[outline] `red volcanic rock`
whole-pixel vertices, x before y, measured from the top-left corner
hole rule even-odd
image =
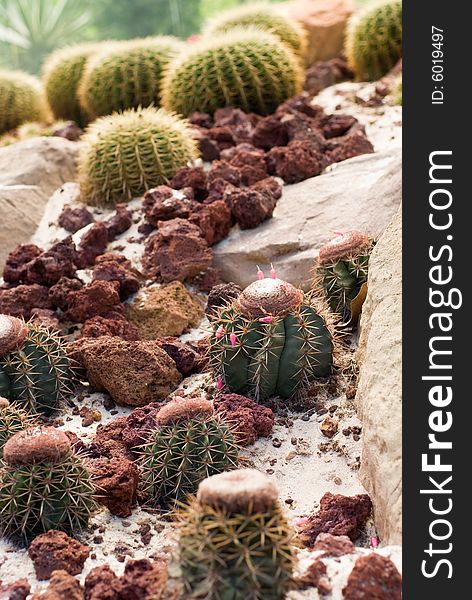
[[[71,237],[70,236],[65,239],[53,245],[49,250],[44,252],[29,262],[26,267],[26,273],[25,282],[32,284],[38,284],[47,286],[51,286],[58,282],[61,277],[74,277],[76,272],[77,251]]]
[[[357,559],[353,569],[350,574],[348,579],[347,584],[343,590],[343,600],[401,600],[402,596],[402,578],[394,563],[388,558],[375,553],[371,553]]]
[[[65,315],[67,319],[73,322],[83,322],[95,316],[106,315],[106,313],[113,312],[122,314],[124,309],[121,303],[119,294],[120,284],[116,281],[108,281],[94,280],[79,290],[70,293],[68,296],[69,307]]]
[[[282,195],[283,187],[279,181],[273,177],[267,177],[253,184],[250,189],[256,191],[261,192],[267,195],[276,202]]]
[[[177,370],[174,362],[162,348],[155,342],[138,341],[129,342],[116,337],[101,337],[97,338],[82,338],[68,344],[68,351],[72,358],[76,359],[86,372],[88,381],[96,390],[108,392],[116,403],[125,406],[143,406],[151,402],[165,398],[178,386],[181,380],[181,375]]]
[[[120,591],[120,579],[111,569],[108,565],[101,565],[92,569],[86,576],[84,584],[84,600],[121,600]]]
[[[249,142],[254,127],[253,120],[255,120],[255,116],[249,115],[243,112],[241,109],[232,107],[225,107],[217,110],[214,115],[214,127],[227,127],[231,132],[236,143]]]
[[[307,114],[296,112],[298,113],[284,115],[281,120],[284,125],[285,125],[288,135],[290,141],[298,141],[309,142],[313,150],[324,152],[326,148],[326,141],[320,128],[319,121],[306,115]]]
[[[316,558],[308,567],[302,578],[297,583],[303,588],[316,588],[321,595],[324,596],[330,594],[332,590],[327,573],[327,568],[324,562],[320,558]]]
[[[201,157],[203,161],[210,162],[216,160],[220,158],[220,149],[218,143],[209,137],[210,131],[200,127],[195,126],[193,129],[192,134],[197,141]]]
[[[190,222],[198,226],[206,242],[210,246],[222,240],[228,235],[231,228],[231,211],[224,200],[218,200],[209,204],[196,204],[192,213],[189,218]]]
[[[212,127],[214,123],[212,118],[209,114],[205,113],[198,112],[194,112],[187,118],[192,125],[196,125],[203,128],[208,128],[208,129]]]
[[[70,233],[74,233],[91,223],[94,222],[94,215],[84,206],[77,206],[65,205],[58,219],[58,225]]]
[[[115,208],[115,214],[104,222],[108,233],[108,240],[111,241],[129,229],[132,224],[132,214],[125,203],[118,203]]]
[[[143,407],[134,409],[130,415],[125,418],[121,432],[121,439],[126,448],[130,450],[145,443],[150,433],[156,426],[156,416],[160,409],[164,404],[164,402],[153,402]]]
[[[360,155],[374,152],[374,149],[371,143],[368,139],[362,127],[359,128],[355,126],[348,133],[348,134],[342,137],[332,139],[331,142],[335,144],[333,148],[329,151],[328,155],[331,162],[338,162]]]
[[[182,375],[186,376],[192,373],[197,372],[202,368],[202,358],[200,353],[188,343],[182,341],[178,338],[174,337],[166,337],[156,340],[164,351],[173,359],[176,364],[177,369]]]
[[[42,249],[33,244],[19,244],[14,250],[10,252],[6,260],[3,272],[3,278],[6,283],[18,284],[24,282],[26,277],[26,268],[28,263],[43,253]]]
[[[78,246],[78,254],[77,265],[82,269],[93,265],[97,257],[105,252],[109,240],[107,227],[104,222],[97,222],[92,225],[82,237]]]
[[[241,180],[244,185],[251,185],[256,182],[267,177],[267,167],[264,158],[264,151],[256,148],[249,144],[241,144],[232,149],[231,150],[231,157],[229,161],[231,165],[239,169],[241,176]]]
[[[208,180],[210,185],[210,192],[216,180],[222,180],[238,187],[241,183],[241,174],[239,169],[228,162],[223,160],[217,160],[212,163],[208,176]]]
[[[153,227],[157,227],[160,221],[165,221],[177,218],[188,218],[196,202],[185,196],[181,198],[174,197],[172,189],[165,185],[161,185],[146,192],[143,201],[143,210],[148,221]]]
[[[159,277],[162,281],[167,282],[176,280],[183,281],[189,277],[193,277],[204,271],[210,266],[213,256],[212,252],[203,238],[199,227],[182,219],[174,219],[160,224],[157,232],[148,238],[145,247],[143,259],[143,264],[148,274]]]
[[[121,313],[106,313],[106,316],[96,316],[86,320],[83,325],[81,331],[81,337],[88,337],[95,338],[103,336],[116,336],[128,341],[134,341],[139,339],[139,333],[138,328],[131,324]]]
[[[63,312],[67,311],[72,300],[71,293],[81,290],[84,286],[83,282],[80,280],[75,278],[61,277],[61,279],[53,286],[49,290],[49,299],[54,306],[60,308]]]
[[[320,120],[320,125],[323,136],[327,139],[334,138],[345,135],[354,124],[358,122],[355,118],[349,115],[337,114],[327,115]]]
[[[17,317],[21,317],[29,319],[34,308],[45,309],[52,309],[53,306],[48,293],[49,291],[47,287],[36,284],[30,285],[20,285],[14,288],[8,289],[0,289],[0,314],[5,314]]]
[[[27,579],[23,578],[9,584],[0,582],[0,598],[3,600],[26,600],[30,593],[30,585]]]
[[[321,551],[324,553],[319,556],[321,557],[339,557],[356,552],[356,548],[348,536],[340,535],[334,535],[327,533],[320,533],[317,537],[316,541],[313,547],[313,551]]]
[[[119,283],[119,292],[121,300],[124,300],[138,291],[140,286],[139,272],[133,268],[130,261],[121,255],[108,252],[96,258],[92,274],[93,280],[108,281],[114,281]]]
[[[92,474],[96,485],[99,490],[98,500],[108,508],[112,514],[122,517],[127,517],[131,515],[132,508],[136,502],[138,481],[138,471],[136,465],[131,461],[121,456],[114,456],[110,458],[87,459],[86,463]]]
[[[82,572],[84,564],[90,553],[89,547],[70,537],[65,532],[54,530],[50,530],[35,538],[29,547],[28,554],[34,565],[36,575],[39,580],[49,579],[55,570],[61,570],[65,571],[71,575],[76,575]]]
[[[59,319],[55,311],[47,309],[34,308],[31,312],[31,318],[39,322],[50,330],[53,331],[59,331],[60,328],[59,323]]]
[[[204,204],[210,204],[213,202],[221,200],[226,200],[227,195],[233,192],[239,191],[240,187],[232,184],[224,179],[218,178],[211,182],[209,196],[205,199]]]
[[[275,147],[267,153],[266,157],[269,173],[280,177],[287,183],[295,183],[314,176],[319,175],[328,163],[324,156],[318,151],[313,148],[312,144],[308,141],[291,141],[286,147]]]
[[[190,280],[195,287],[198,291],[206,293],[210,292],[213,287],[221,283],[221,269],[213,267],[209,267],[204,273],[198,275]]]
[[[104,458],[122,457],[128,459],[132,459],[133,455],[129,452],[127,447],[123,440],[123,431],[126,425],[128,417],[115,417],[113,420],[105,424],[98,425],[95,435],[89,445],[81,449],[86,452],[87,456],[94,458]]]
[[[308,116],[308,117],[316,119],[324,116],[324,112],[321,106],[312,104],[312,99],[308,93],[304,92],[290,98],[278,107],[275,114],[280,117],[289,114],[293,114],[302,113]]]
[[[231,210],[233,216],[241,229],[253,229],[272,216],[276,204],[276,200],[270,193],[266,193],[250,188],[242,188],[225,194],[225,200]]]
[[[305,87],[311,97],[316,96],[320,91],[337,83],[354,78],[354,74],[345,61],[339,58],[334,58],[327,61],[321,61],[317,62],[306,70]]]
[[[272,431],[275,417],[271,409],[258,404],[252,400],[243,396],[236,394],[223,394],[215,399],[214,404],[216,410],[224,414],[230,422],[234,423],[234,428],[237,433],[237,437],[240,444],[244,446],[252,444],[260,437],[268,437]]]
[[[368,494],[363,494],[352,496],[334,495],[327,491],[321,499],[319,512],[309,517],[307,521],[302,527],[299,533],[301,539],[306,546],[312,547],[316,541],[319,533],[329,533],[333,535],[347,535],[353,540],[357,534],[358,530],[365,522],[371,513],[372,509],[372,504]]]
[[[276,146],[285,146],[289,140],[287,129],[285,125],[281,122],[279,117],[272,115],[260,120],[255,127],[251,137],[251,141],[254,146],[267,151]]]
[[[83,589],[78,580],[73,576],[63,570],[56,570],[52,574],[49,585],[43,593],[37,593],[32,596],[30,600],[83,600]]]
[[[78,141],[84,133],[82,129],[73,121],[70,121],[64,126],[55,130],[52,135],[56,137],[61,137],[69,140],[70,141]]]
[[[174,175],[169,184],[171,188],[180,190],[188,187],[192,189],[194,193],[194,198],[199,201],[201,201],[208,195],[208,180],[207,175],[203,168],[199,167],[182,167]]]
[[[163,596],[164,588],[167,582],[167,565],[165,561],[161,560],[152,561],[148,559],[142,559],[138,560],[130,560],[126,563],[123,576],[120,579],[120,599],[125,600],[154,600]]]
[[[232,131],[229,127],[216,127],[216,126],[209,130],[208,131],[208,136],[210,140],[215,141],[220,152],[233,146],[236,144]]]
[[[224,306],[238,297],[242,290],[238,285],[232,282],[215,285],[211,290],[208,296],[205,313],[210,320],[216,316],[220,307]]]

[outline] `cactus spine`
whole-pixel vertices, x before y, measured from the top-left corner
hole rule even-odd
[[[200,482],[207,477],[237,467],[238,449],[230,428],[220,415],[214,413],[212,403],[202,398],[185,399],[177,397],[161,409],[156,416],[157,429],[152,432],[147,443],[143,446],[140,458],[143,495],[154,502],[166,502],[170,500],[183,500],[188,494],[195,493]]]
[[[35,413],[39,412],[48,415],[55,409],[63,398],[70,394],[72,390],[73,378],[70,362],[65,351],[65,345],[59,336],[51,332],[41,324],[33,321],[26,324],[18,318],[0,314],[0,346],[2,350],[0,354],[0,395],[15,401],[20,405]]]
[[[3,448],[6,442],[16,433],[34,425],[36,421],[35,417],[20,407],[15,404],[10,404],[10,402],[4,398],[0,398],[0,459],[3,455]]]
[[[316,378],[329,375],[332,365],[333,342],[329,323],[318,306],[300,290],[277,278],[272,270],[272,278],[266,278],[259,272],[260,279],[246,288],[234,302],[221,309],[218,318],[213,321],[213,330],[210,339],[210,358],[220,387],[226,385],[231,392],[253,395],[257,400],[277,395],[287,398],[294,396],[303,386]]]
[[[294,554],[292,546],[292,533],[278,501],[276,488],[265,475],[253,469],[243,469],[210,477],[200,484],[197,496],[183,512],[180,522],[179,558],[183,576],[190,598],[210,600],[282,600],[290,589],[294,562]]]
[[[204,30],[204,35],[209,36],[228,32],[235,28],[253,26],[270,33],[280,39],[280,41],[290,47],[294,53],[300,57],[303,57],[306,47],[306,33],[301,25],[296,21],[289,18],[277,9],[273,4],[269,4],[265,2],[261,2],[249,5],[244,5],[225,11],[216,18],[209,21]]]
[[[72,451],[71,444],[66,434],[52,427],[34,427],[17,433],[7,441],[4,447],[3,460],[0,465],[0,534],[25,542],[38,534],[51,529],[60,529],[69,532],[86,525],[94,505],[93,497],[94,489],[89,475],[78,456]]]
[[[85,143],[79,166],[79,174],[82,198],[88,204],[101,206],[114,205],[141,195],[149,189],[158,185],[168,183],[178,169],[198,157],[197,145],[186,122],[174,115],[163,110],[150,107],[136,110],[131,109],[122,113],[100,118],[90,125],[83,139]]]
[[[383,0],[379,3],[370,4],[352,16],[349,22],[345,45],[345,52],[350,66],[354,71],[359,80],[375,81],[389,72],[402,56],[402,0]]]
[[[313,286],[315,290],[321,290],[324,294],[332,311],[338,314],[344,324],[355,324],[358,318],[367,289],[368,263],[375,242],[366,234],[355,231],[340,234],[320,249],[319,255],[315,268],[315,275]]]
[[[89,119],[80,105],[78,98],[78,89],[87,61],[96,53],[105,47],[106,42],[100,43],[96,42],[77,45],[57,50],[50,55],[43,66],[42,78],[49,104],[54,114],[57,119],[72,120],[82,127],[87,124]]]
[[[48,115],[47,106],[41,84],[35,77],[19,71],[0,71],[0,134],[11,130],[26,122],[46,119]]]
[[[158,107],[160,103],[160,91],[162,76],[169,62],[178,55],[184,44],[177,39],[170,36],[161,36],[112,44],[106,49],[92,57],[87,63],[79,88],[79,97],[81,105],[87,114],[94,118],[130,108],[146,107],[152,105]]]
[[[271,34],[254,28],[235,29],[226,34],[216,35],[191,45],[172,62],[163,81],[162,98],[162,106],[186,116],[195,111],[212,113],[219,108],[233,106],[241,108],[247,112],[255,112],[261,114],[270,114],[285,100],[301,91],[303,82],[302,72],[299,61],[292,51]]]

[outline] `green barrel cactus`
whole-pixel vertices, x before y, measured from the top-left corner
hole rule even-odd
[[[257,400],[277,395],[286,398],[292,397],[305,385],[319,377],[327,376],[331,372],[333,351],[333,338],[329,321],[320,307],[300,290],[274,276],[266,279],[260,271],[260,279],[250,285],[230,304],[220,309],[218,317],[212,323],[213,329],[210,339],[210,360],[217,378],[218,388],[227,387],[231,392],[254,396]]]
[[[182,500],[189,494],[195,493],[200,482],[208,476],[236,468],[238,457],[238,449],[231,429],[221,416],[214,412],[212,404],[204,398],[196,398],[186,399],[177,397],[160,409],[156,417],[157,428],[151,433],[147,442],[141,449],[140,459],[143,496],[155,503]]]
[[[375,241],[366,234],[354,231],[339,234],[320,249],[318,258],[315,267],[315,274],[313,285],[314,291],[321,291],[325,296],[332,311],[338,314],[343,324],[355,324],[358,319],[367,290],[368,267],[370,255]]]
[[[94,488],[89,473],[84,467],[79,456],[74,453],[68,436],[63,432],[52,427],[43,427],[37,426],[17,433],[7,441],[3,449],[3,459],[0,463],[0,534],[16,540],[26,542],[37,535],[51,529],[57,529],[69,532],[86,526],[94,506]]]
[[[107,46],[107,42],[96,42],[77,45],[56,50],[47,59],[43,66],[42,73],[42,79],[46,92],[47,99],[56,119],[72,120],[82,127],[88,123],[89,118],[80,105],[78,97],[78,89],[87,61],[95,54]]]
[[[200,483],[197,496],[182,513],[179,524],[179,562],[189,598],[211,600],[283,600],[291,587],[294,562],[293,534],[279,503],[277,490],[267,476],[254,469],[241,469],[213,476]]]
[[[402,57],[402,0],[383,0],[379,3],[369,4],[351,17],[348,26],[345,44],[345,52],[349,65],[355,73],[358,80],[374,81],[382,77],[391,70]]]
[[[73,374],[70,361],[65,352],[65,342],[56,334],[51,332],[43,325],[34,321],[27,323],[17,318],[6,315],[0,315],[0,395],[35,413],[42,413],[48,416],[57,408],[62,399],[71,393],[73,385]]]
[[[29,74],[18,71],[0,71],[0,134],[4,133],[13,129],[28,121],[40,121],[48,118],[48,111],[43,89],[39,80]]]
[[[85,143],[79,163],[79,175],[82,200],[88,204],[100,206],[113,206],[117,203],[128,201],[143,194],[149,189],[169,182],[177,170],[198,157],[197,144],[187,123],[175,115],[164,110],[150,107],[136,110],[131,109],[122,113],[100,118],[90,125],[82,139]]]
[[[220,108],[228,106],[238,107],[246,111],[266,115],[275,111],[279,104],[301,91],[303,83],[302,71],[298,59],[293,52],[272,34],[253,28],[232,30],[228,33],[208,37],[188,46],[171,65],[163,81],[162,96],[162,105],[166,108],[186,116],[195,111],[211,113]]]
[[[171,60],[177,56],[184,46],[182,42],[170,36],[162,36],[116,43],[91,58],[87,63],[79,88],[80,103],[87,114],[93,117],[108,115],[125,109],[160,105],[160,92],[163,73]]]
[[[222,33],[226,33],[235,28],[252,26],[275,35],[282,42],[292,49],[295,54],[302,58],[306,49],[306,33],[302,26],[296,21],[286,16],[273,5],[266,2],[260,2],[252,4],[239,6],[222,12],[219,16],[208,21],[204,28],[204,36],[211,36]]]
[[[16,433],[32,426],[36,423],[36,418],[30,413],[14,403],[11,403],[4,398],[0,398],[0,459],[3,455],[3,448],[6,442]]]

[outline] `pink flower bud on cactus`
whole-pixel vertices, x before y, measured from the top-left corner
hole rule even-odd
[[[216,385],[217,390],[222,390],[224,387],[224,383],[222,378],[221,376],[217,378]]]
[[[263,280],[265,277],[263,271],[257,265],[257,275],[259,280]]]
[[[271,316],[266,316],[259,319],[259,322],[264,323],[272,323],[273,321],[273,317]]]
[[[217,339],[221,339],[219,338],[223,337],[224,331],[224,327],[221,325],[220,325],[217,330],[215,335]]]
[[[271,265],[270,277],[273,279],[276,279],[277,277],[276,272],[272,264]]]
[[[378,537],[375,536],[370,538],[370,546],[373,548],[377,548],[379,545],[379,541]]]
[[[230,339],[231,345],[234,349],[235,345],[236,347],[237,337],[235,333],[231,333],[230,335]]]

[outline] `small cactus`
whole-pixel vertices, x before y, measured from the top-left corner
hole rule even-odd
[[[102,206],[113,206],[117,203],[130,200],[143,194],[149,189],[169,182],[177,170],[198,157],[197,145],[186,122],[162,109],[150,108],[131,109],[122,113],[100,118],[90,125],[82,139],[84,143],[84,149],[80,159],[79,172],[82,200],[88,204]]]
[[[19,71],[0,71],[0,134],[4,133],[13,129],[28,121],[38,121],[46,119],[48,116],[47,106],[41,84],[35,77]]]
[[[51,332],[43,325],[34,321],[26,323],[19,318],[0,314],[0,395],[14,401],[19,405],[35,413],[43,413],[48,415],[57,408],[61,400],[72,392],[73,376],[70,363],[65,351],[65,344],[57,334]]]
[[[273,112],[279,104],[301,91],[303,82],[302,71],[298,60],[294,53],[277,38],[271,34],[254,28],[235,29],[228,33],[208,37],[188,46],[171,65],[163,81],[162,96],[162,105],[166,108],[186,116],[195,111],[211,113],[220,108],[228,106],[240,107],[245,111],[266,115]]]
[[[257,400],[277,395],[286,398],[294,396],[302,387],[315,379],[329,374],[332,367],[333,339],[329,321],[325,318],[323,310],[299,289],[277,278],[273,270],[270,278],[264,278],[263,272],[259,271],[259,280],[250,285],[231,303],[221,309],[218,316],[212,323],[213,328],[210,340],[210,358],[220,389],[226,386],[231,392],[254,396]]]
[[[188,494],[195,493],[200,482],[207,477],[237,467],[238,449],[229,425],[214,411],[211,403],[203,398],[184,399],[177,397],[160,409],[156,417],[157,428],[151,434],[147,443],[143,446],[140,458],[143,495],[154,502],[164,502],[184,499]]]
[[[195,599],[216,600],[282,600],[291,587],[294,558],[294,550],[292,544],[292,532],[279,503],[277,490],[267,476],[254,469],[241,469],[213,476],[200,483],[197,496],[183,512],[180,519],[179,558],[183,577],[190,597]]]
[[[16,433],[34,425],[36,422],[36,418],[25,410],[15,404],[10,404],[10,402],[4,398],[0,398],[0,459],[3,455],[3,448],[6,442]]]
[[[178,55],[183,46],[182,42],[170,36],[161,36],[112,44],[101,52],[97,53],[87,62],[78,92],[81,105],[87,114],[94,118],[131,108],[145,107],[152,105],[158,107],[160,103],[160,90],[163,73],[170,61]]]
[[[355,324],[358,318],[367,289],[368,263],[375,242],[366,234],[355,231],[345,232],[341,233],[322,247],[319,252],[319,256],[315,268],[315,276],[313,284],[314,291],[321,291],[326,297],[331,310],[339,315],[343,324]]]
[[[106,46],[106,42],[94,42],[58,49],[50,55],[43,66],[42,75],[42,80],[45,88],[48,101],[56,119],[72,120],[82,127],[87,124],[89,119],[80,105],[78,98],[78,87],[83,75],[86,64],[89,58]]]
[[[37,426],[17,433],[7,441],[3,449],[3,459],[0,463],[0,534],[21,541],[26,542],[38,534],[51,529],[59,529],[69,532],[86,526],[94,504],[93,496],[94,490],[89,474],[82,464],[80,458],[73,452],[70,441],[65,433],[52,427],[41,427]]]
[[[217,17],[209,21],[204,28],[204,35],[208,37],[217,34],[226,33],[235,28],[253,26],[270,33],[276,36],[282,42],[292,49],[294,53],[300,57],[303,57],[306,47],[306,33],[302,26],[296,21],[286,16],[273,5],[266,2],[260,2],[252,4],[240,6],[224,11]]]
[[[349,65],[355,73],[358,80],[375,81],[388,73],[402,57],[402,0],[381,0],[380,2],[369,4],[351,17],[348,26],[345,45],[345,52]]]

